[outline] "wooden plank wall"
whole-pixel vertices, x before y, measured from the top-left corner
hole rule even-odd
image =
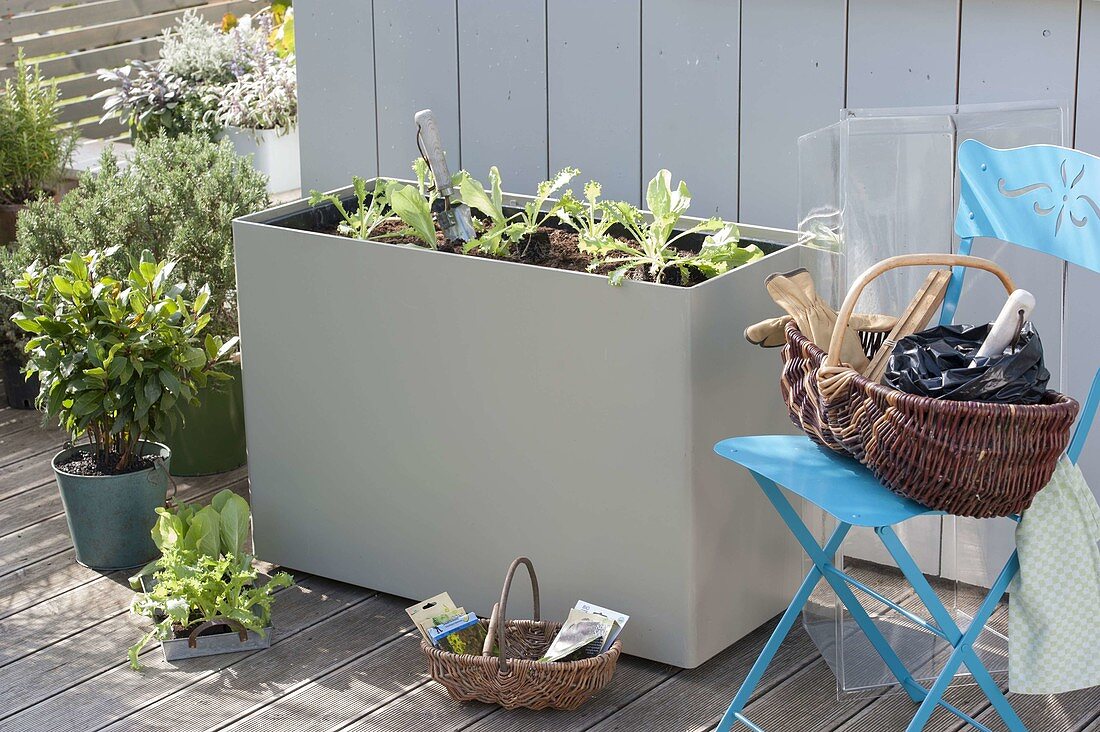
[[[104,100],[90,97],[107,86],[97,78],[97,71],[102,68],[119,66],[133,59],[150,60],[156,58],[160,43],[159,35],[187,11],[193,10],[209,20],[218,21],[227,12],[238,14],[252,12],[261,7],[245,0],[40,0],[0,0],[0,83],[13,75],[13,64],[21,49],[28,61],[37,62],[44,75],[57,80],[63,103],[60,114],[62,125],[78,127],[82,136],[94,138],[118,137],[127,131],[115,120],[99,124]]]

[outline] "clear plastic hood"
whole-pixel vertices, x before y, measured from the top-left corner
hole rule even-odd
[[[959,144],[970,138],[1001,148],[1043,143],[1061,145],[1069,139],[1066,108],[1049,102],[911,109],[843,110],[839,122],[799,138],[798,226],[809,249],[802,261],[814,273],[818,291],[838,309],[851,281],[876,262],[894,255],[925,252],[950,252],[958,245],[952,229],[959,185],[954,164]],[[966,626],[987,581],[985,571],[999,569],[1012,547],[1011,521],[977,521],[937,516],[916,518],[897,527],[899,535],[962,628]],[[836,675],[841,696],[893,686],[894,678],[825,582],[820,584],[803,612],[803,624]],[[871,529],[853,528],[833,564],[867,581],[874,590],[922,616],[928,617]],[[933,679],[951,652],[946,643],[862,592],[856,592],[877,625],[894,646],[905,666],[922,682]],[[1041,314],[1060,326],[1060,262],[1035,262],[1035,253],[988,240],[975,244],[975,253],[998,261],[1011,271],[1041,275],[1054,281],[1044,299],[1058,305]],[[925,268],[897,269],[876,280],[865,292],[856,311],[899,314],[927,276]],[[971,323],[993,318],[1003,301],[1003,293],[979,277],[968,277],[959,310]],[[993,673],[1007,669],[1006,615],[998,610],[975,647]],[[835,520],[809,504],[803,506],[802,516],[822,545],[835,527]]]
[[[811,245],[835,254],[831,257],[813,257],[820,292],[838,307],[850,281],[869,266],[885,257],[914,252],[950,251],[955,244],[952,228],[958,189],[955,161],[958,145],[971,138],[999,148],[1043,143],[1061,145],[1068,137],[1068,114],[1062,106],[1046,102],[1005,105],[970,105],[931,108],[842,110],[840,122],[800,137],[798,144],[799,164],[798,225]],[[906,304],[925,276],[923,271],[902,271],[873,284],[865,295],[859,311],[895,313]]]

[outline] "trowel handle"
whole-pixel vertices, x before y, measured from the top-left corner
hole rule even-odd
[[[1016,289],[1009,296],[1005,304],[990,330],[989,334],[974,358],[989,358],[1001,355],[1004,351],[1016,338],[1022,323],[1028,320],[1036,304],[1035,297],[1028,291],[1021,289]]]
[[[432,110],[426,109],[418,112],[414,115],[414,120],[417,126],[417,131],[422,151],[427,159],[428,164],[434,177],[436,188],[441,195],[446,196],[450,194],[451,188],[451,177],[446,161],[444,149],[435,118]]]

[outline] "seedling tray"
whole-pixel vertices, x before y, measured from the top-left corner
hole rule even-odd
[[[235,631],[229,623],[233,621],[228,621],[225,625],[211,622],[196,627],[189,636],[160,641],[161,648],[166,661],[174,661],[213,655],[270,648],[273,626],[267,625],[262,636],[257,632],[247,630],[238,625]],[[148,576],[142,576],[139,581],[143,592],[149,592],[155,581]],[[224,632],[197,635],[205,629],[219,626],[228,629]]]

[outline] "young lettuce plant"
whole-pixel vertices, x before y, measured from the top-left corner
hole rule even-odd
[[[608,235],[608,231],[615,222],[605,211],[603,203],[598,201],[603,189],[597,181],[590,181],[583,187],[584,202],[577,199],[571,190],[567,190],[563,195],[556,209],[556,214],[559,220],[576,231],[579,238],[578,247],[584,252],[592,254],[601,247]]]
[[[630,271],[640,267],[645,269],[654,282],[664,282],[666,270],[678,271],[681,283],[688,283],[693,268],[709,278],[764,255],[756,245],[740,246],[736,227],[717,218],[709,218],[673,235],[680,218],[690,205],[691,197],[686,184],[681,180],[676,190],[672,188],[670,171],[661,169],[647,187],[646,201],[652,215],[651,219],[627,202],[607,202],[603,204],[604,216],[625,229],[633,242],[628,244],[605,234],[598,238],[585,237],[581,246],[594,257],[593,268],[612,265],[609,282],[619,286]],[[698,253],[681,253],[674,244],[691,234],[709,233]]]
[[[353,186],[358,208],[349,214],[338,197],[332,194],[324,194],[316,190],[311,190],[309,202],[312,207],[324,203],[331,203],[336,209],[343,219],[336,229],[343,235],[363,240],[370,239],[379,225],[394,218],[386,196],[386,182],[378,180],[372,193],[368,194],[366,180],[358,176],[353,176]]]
[[[274,591],[294,584],[287,573],[277,573],[262,587],[255,586],[258,573],[247,550],[250,510],[246,501],[228,489],[218,492],[207,507],[185,503],[175,508],[157,508],[158,520],[151,532],[154,542],[163,555],[129,580],[134,589],[141,589],[140,578],[153,573],[153,585],[133,598],[131,613],[154,619],[155,627],[129,649],[130,666],[140,670],[139,655],[146,644],[154,638],[165,640],[175,637],[177,628],[188,629],[202,622],[226,619],[261,635],[269,623]]]
[[[501,256],[511,253],[513,246],[524,247],[519,253],[522,257],[528,254],[527,248],[532,238],[550,217],[556,214],[558,203],[544,211],[545,204],[553,194],[569,183],[580,171],[570,166],[562,170],[553,178],[539,183],[534,198],[510,218],[504,214],[499,170],[494,165],[489,172],[490,187],[487,192],[481,183],[464,171],[460,172],[458,187],[463,202],[476,209],[489,218],[489,226],[478,238],[467,243],[465,250],[479,249],[485,253]]]

